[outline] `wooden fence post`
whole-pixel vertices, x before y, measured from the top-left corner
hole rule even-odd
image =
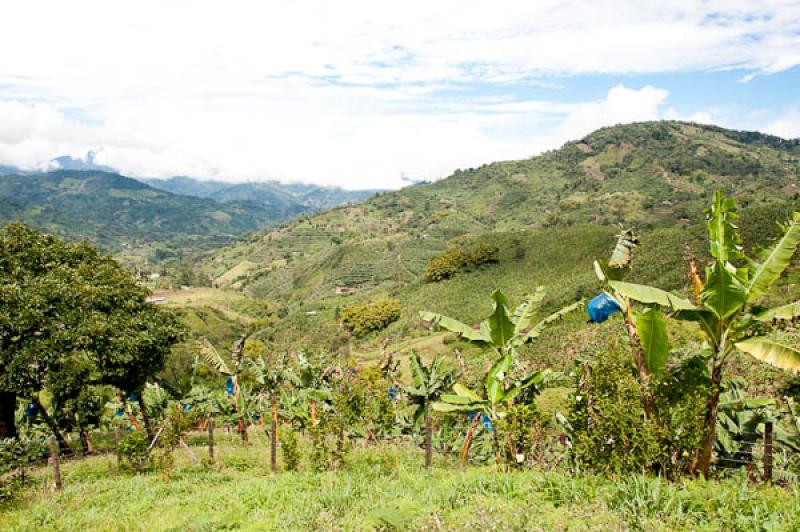
[[[51,436],[49,442],[51,458],[53,467],[55,486],[56,490],[62,490],[62,482],[60,466],[60,452],[59,445],[55,436]]]
[[[773,468],[773,425],[771,421],[767,421],[765,424],[764,441],[764,477],[765,481],[769,482],[772,480]]]
[[[120,439],[121,441],[120,433],[120,429],[119,425],[114,424],[114,434],[115,452],[116,456],[117,466],[120,467],[122,459],[120,448]]]
[[[209,458],[213,464],[214,458],[214,421],[213,417],[209,417],[207,426],[208,432],[208,446]]]

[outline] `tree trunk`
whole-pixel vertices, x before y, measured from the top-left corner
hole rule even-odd
[[[88,431],[81,425],[79,425],[79,430],[81,441],[83,448],[85,454],[89,454],[93,453],[93,446],[89,437]]]
[[[310,417],[312,426],[316,426],[317,424],[317,403],[315,399],[310,399],[309,403],[310,411]]]
[[[715,355],[713,362],[711,381],[711,389],[707,404],[704,422],[702,438],[698,456],[695,464],[694,473],[702,473],[704,478],[708,479],[713,447],[716,437],[716,424],[719,401],[720,389],[722,374],[722,364]]]
[[[426,406],[426,410],[424,418],[425,428],[425,467],[430,468],[432,464],[432,420]]]
[[[42,405],[38,398],[35,395],[32,399],[32,401],[35,405],[58,442],[62,454],[67,455],[72,455],[73,453],[72,449],[66,441],[58,428],[58,426]]]
[[[240,433],[242,444],[243,446],[247,446],[249,442],[247,429],[247,425],[245,423],[243,418],[238,419],[238,429]]]
[[[5,438],[17,438],[17,432],[15,420],[16,402],[16,394],[13,392],[8,392],[0,391],[0,439]]]
[[[466,464],[470,447],[475,429],[480,419],[480,414],[477,414],[473,420],[469,428],[463,444],[461,455],[461,459],[462,463]]]
[[[214,421],[213,417],[209,416],[207,427],[208,433],[208,446],[209,458],[213,464],[214,460]]]
[[[151,422],[147,412],[146,406],[141,392],[137,396],[138,403],[140,408],[143,421],[148,438],[152,442],[155,436],[155,434],[151,425]]]
[[[278,435],[278,410],[277,397],[275,393],[271,393],[271,404],[272,408],[271,423],[272,428],[271,435],[271,470],[273,474],[277,471],[277,457]]]

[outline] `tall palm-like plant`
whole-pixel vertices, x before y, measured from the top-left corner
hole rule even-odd
[[[270,436],[271,446],[271,469],[274,474],[277,470],[277,448],[279,443],[278,424],[278,402],[280,391],[286,384],[298,384],[298,379],[287,363],[286,359],[272,364],[268,363],[262,356],[250,362],[249,368],[253,374],[258,385],[258,391],[267,395],[270,401],[271,415],[271,432]]]
[[[432,422],[429,409],[430,405],[453,385],[453,371],[443,367],[441,358],[434,358],[429,365],[425,366],[417,353],[411,349],[409,360],[412,376],[411,385],[404,388],[409,397],[411,402],[418,406],[415,415],[415,426],[421,417],[424,422],[424,428],[425,466],[430,468],[432,460]]]
[[[240,391],[238,381],[238,376],[244,368],[245,364],[244,350],[247,339],[251,334],[245,331],[233,345],[231,352],[231,365],[229,365],[207,338],[203,337],[197,342],[197,347],[206,362],[216,371],[221,375],[228,378],[232,389],[231,394],[234,404],[233,409],[238,414],[242,414],[242,409],[240,404]],[[244,415],[237,415],[238,419],[237,422],[242,441],[242,443],[246,445],[248,441],[247,430],[247,422]]]
[[[507,298],[500,290],[492,292],[494,307],[492,315],[482,321],[478,330],[452,318],[431,312],[420,312],[421,319],[455,333],[466,339],[493,350],[499,355],[494,364],[484,377],[483,389],[479,394],[460,384],[453,386],[454,394],[442,396],[440,401],[433,404],[434,409],[445,412],[461,411],[476,412],[486,416],[491,422],[503,418],[516,397],[526,388],[542,383],[549,373],[539,372],[517,379],[512,379],[510,375],[518,348],[540,336],[547,326],[573,311],[583,306],[583,299],[543,318],[538,319],[539,306],[545,295],[544,287],[538,287],[535,293],[527,295],[513,313],[509,311]],[[476,425],[475,420],[468,432],[462,451],[462,460],[466,460],[473,431]]]
[[[492,315],[481,322],[478,331],[468,325],[455,319],[436,313],[424,311],[420,312],[420,318],[435,327],[440,327],[456,334],[465,339],[493,349],[500,355],[515,354],[517,348],[538,338],[548,325],[560,319],[565,315],[583,306],[583,299],[541,319],[536,320],[541,301],[545,298],[544,287],[538,287],[534,294],[527,294],[522,303],[511,314],[507,297],[498,289],[491,294],[494,306]]]
[[[705,270],[705,279],[696,276],[700,298],[696,304],[661,289],[610,279],[609,284],[618,298],[629,299],[650,306],[652,334],[660,339],[651,346],[653,356],[665,360],[669,349],[665,332],[666,325],[654,307],[666,309],[673,318],[697,323],[704,335],[710,351],[711,389],[707,402],[702,439],[694,461],[694,469],[707,477],[715,438],[721,384],[726,363],[734,352],[741,351],[777,367],[793,371],[800,369],[800,350],[762,334],[775,320],[788,320],[800,317],[800,302],[765,310],[760,309],[757,305],[787,267],[800,241],[800,213],[794,213],[786,224],[782,226],[782,235],[756,259],[745,256],[735,222],[738,217],[735,201],[717,192],[712,206],[707,211],[707,226],[712,260]]]

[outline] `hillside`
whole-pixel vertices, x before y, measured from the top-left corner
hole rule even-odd
[[[473,323],[490,311],[487,295],[495,288],[503,288],[514,302],[541,283],[550,287],[546,304],[550,309],[598,290],[591,266],[592,258],[608,254],[620,223],[643,232],[635,277],[679,290],[684,285],[683,246],[688,243],[702,258],[704,236],[699,222],[714,189],[721,188],[733,195],[744,209],[743,227],[759,241],[774,233],[774,222],[791,209],[786,200],[796,200],[800,169],[800,143],[758,134],[677,122],[652,122],[605,128],[556,150],[527,160],[494,163],[475,169],[459,170],[447,179],[376,196],[358,204],[309,215],[209,255],[197,268],[214,278],[218,286],[240,290],[249,296],[281,304],[286,318],[260,335],[277,346],[311,346],[322,349],[348,349],[353,340],[337,326],[337,311],[351,303],[387,294],[402,301],[402,318],[382,333],[357,342],[351,347],[366,353],[388,340],[401,342],[426,333],[417,327],[417,312],[423,308],[447,313]],[[499,264],[483,266],[436,284],[424,281],[423,275],[427,261],[451,247],[466,247],[485,241],[500,247]],[[579,330],[585,317],[575,316],[572,325]],[[341,287],[351,289],[351,296],[336,295]]]
[[[293,183],[283,183],[276,181],[271,181],[252,183],[228,183],[216,181],[203,181],[187,177],[174,177],[167,179],[147,179],[143,181],[155,188],[178,194],[212,199],[225,203],[241,201],[251,201],[265,206],[272,212],[279,213],[281,218],[288,218],[306,211],[325,209],[362,200],[378,192],[377,190],[347,190],[337,187],[324,187],[311,184]]]
[[[212,200],[177,195],[155,189],[139,181],[108,172],[62,170],[53,172],[24,175],[8,175],[0,177],[0,224],[21,220],[39,228],[75,239],[85,239],[96,243],[106,251],[115,253],[126,262],[139,262],[145,258],[152,261],[208,249],[228,243],[240,235],[265,227],[275,221],[274,215],[259,205],[244,202],[221,204]]]

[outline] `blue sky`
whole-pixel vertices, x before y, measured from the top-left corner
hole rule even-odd
[[[210,1],[132,2],[31,0],[4,7],[4,28],[0,35],[0,60],[0,164],[46,169],[52,158],[64,154],[79,158],[94,150],[97,161],[132,176],[164,177],[178,175],[233,181],[276,179],[363,188],[403,186],[407,179],[437,179],[461,168],[498,160],[529,157],[604,126],[641,120],[680,119],[800,137],[800,2],[729,0],[642,2],[623,0],[568,1],[558,0],[477,2],[470,0],[408,0],[398,3],[355,0],[299,2],[243,1],[231,4]]]

